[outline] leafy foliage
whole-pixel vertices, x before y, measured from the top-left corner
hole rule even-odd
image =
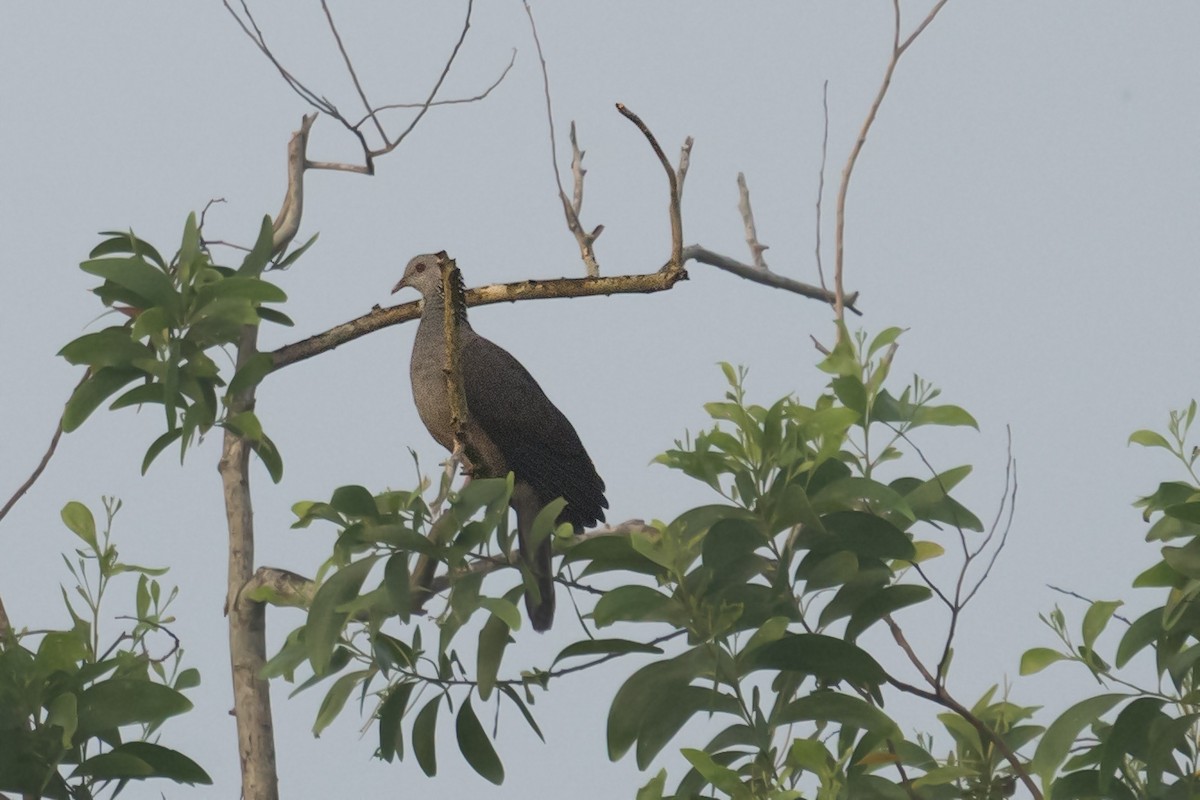
[[[199,673],[183,667],[177,640],[163,656],[152,656],[151,648],[173,619],[167,612],[176,590],[164,594],[158,579],[165,571],[120,562],[110,539],[111,522],[120,504],[105,500],[108,523],[100,533],[90,510],[78,502],[67,503],[61,514],[66,525],[83,543],[67,566],[76,581],[76,602],[64,591],[63,598],[73,623],[71,628],[33,633],[11,633],[0,642],[0,791],[50,798],[90,798],[105,786],[123,787],[127,781],[161,778],[187,784],[211,784],[208,774],[187,756],[151,740],[168,718],[189,711],[192,703],[181,692],[199,684]],[[104,648],[100,631],[101,606],[114,578],[136,574],[133,624]]]
[[[957,407],[932,405],[938,391],[919,379],[895,397],[884,388],[899,330],[892,329],[867,342],[847,335],[821,367],[833,374],[828,389],[809,407],[787,397],[766,408],[746,401],[743,373],[723,365],[730,389],[723,400],[705,406],[717,425],[662,455],[657,461],[712,486],[721,500],[636,531],[573,538],[566,529],[556,537],[567,582],[600,596],[585,618],[597,632],[567,646],[547,669],[525,668],[518,678],[500,678],[503,656],[521,622],[517,604],[524,583],[484,593],[486,575],[511,548],[506,511],[512,481],[473,481],[455,493],[445,477],[437,501],[428,505],[417,491],[373,494],[363,487],[341,487],[328,501],[297,504],[298,526],[327,520],[339,531],[305,625],[293,632],[267,672],[290,677],[305,662],[313,674],[299,688],[332,680],[313,730],[322,730],[353,696],[374,696],[381,758],[404,757],[405,721],[417,763],[429,775],[436,773],[435,733],[439,716],[452,713],[460,750],[474,770],[495,783],[504,777],[499,758],[474,717],[479,703],[513,704],[530,726],[531,690],[569,672],[635,652],[653,657],[627,680],[613,700],[608,723],[608,755],[616,760],[631,751],[643,770],[697,716],[722,721],[723,727],[703,750],[683,749],[692,768],[675,790],[678,797],[701,796],[706,786],[732,797],[797,797],[802,780],[817,786],[822,797],[886,795],[925,776],[921,797],[963,797],[984,784],[1012,785],[989,739],[943,762],[904,735],[882,708],[890,674],[857,640],[904,609],[930,600],[931,588],[911,567],[944,551],[927,537],[950,524],[960,537],[984,529],[978,518],[948,494],[971,471],[965,466],[933,475],[881,478],[913,430],[925,425],[975,425],[970,415]],[[429,561],[451,578],[436,649],[427,647],[416,613],[429,599]],[[1026,736],[1010,733],[1027,712],[1007,703],[983,704],[981,712],[995,738]],[[480,611],[473,671],[461,659],[455,638]],[[605,627],[655,626],[652,638],[599,637]],[[665,774],[642,790],[645,797],[663,796]],[[681,636],[684,644],[668,654],[661,645]]]
[[[257,242],[237,269],[216,265],[201,239],[194,213],[188,218],[177,255],[168,263],[153,246],[130,233],[110,232],[79,267],[104,281],[94,292],[105,305],[129,317],[127,322],[84,335],[67,344],[59,354],[71,363],[88,367],[87,374],[68,401],[63,418],[64,431],[76,430],[103,402],[125,389],[108,407],[114,409],[151,403],[163,406],[166,431],[149,446],[143,461],[143,473],[162,450],[179,441],[181,460],[194,439],[219,424],[248,439],[276,481],[281,475],[283,462],[253,411],[229,412],[230,399],[258,383],[273,367],[269,356],[261,353],[249,359],[226,381],[212,351],[236,344],[245,326],[257,326],[263,319],[290,325],[288,317],[263,305],[287,300],[284,291],[260,277],[272,258],[273,232],[270,218],[264,219]],[[217,390],[227,387],[220,404]]]
[[[1193,554],[1200,551],[1200,483],[1194,467],[1200,452],[1186,442],[1198,408],[1194,400],[1184,410],[1171,413],[1166,434],[1141,429],[1130,436],[1130,443],[1166,450],[1182,465],[1186,480],[1161,483],[1155,492],[1137,501],[1148,524],[1147,541],[1161,542],[1161,560],[1135,578],[1134,587],[1166,590],[1162,604],[1131,620],[1118,614],[1122,601],[1090,601],[1076,635],[1071,631],[1065,614],[1058,608],[1042,618],[1060,640],[1061,648],[1036,647],[1023,654],[1022,674],[1033,674],[1056,662],[1073,663],[1085,669],[1099,684],[1121,688],[1079,701],[1058,716],[1039,743],[1032,765],[1054,797],[1187,798],[1200,794],[1200,694],[1200,614],[1194,601],[1200,592],[1200,577]],[[1125,626],[1114,653],[1102,657],[1099,640],[1115,619]],[[1150,681],[1142,676],[1150,666]]]

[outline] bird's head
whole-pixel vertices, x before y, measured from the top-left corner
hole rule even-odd
[[[445,251],[433,254],[424,254],[413,257],[408,263],[402,278],[392,289],[393,294],[406,287],[416,289],[424,297],[429,297],[440,289],[442,280],[440,267],[440,263],[447,258]]]

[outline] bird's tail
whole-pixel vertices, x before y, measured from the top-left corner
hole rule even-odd
[[[532,627],[535,631],[544,632],[552,626],[555,610],[555,589],[552,568],[552,546],[551,537],[547,536],[537,547],[537,552],[530,556],[526,549],[524,538],[520,539],[522,555],[533,577],[537,587],[537,596],[527,590],[525,594],[525,604]]]

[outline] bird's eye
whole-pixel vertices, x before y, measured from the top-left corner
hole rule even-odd
[[[426,266],[424,262],[419,262],[414,265],[414,272],[420,273],[424,271]]]

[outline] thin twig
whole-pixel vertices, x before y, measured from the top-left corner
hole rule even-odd
[[[602,226],[598,226],[596,232],[591,236],[585,232],[579,218],[582,202],[582,173],[576,171],[575,180],[576,204],[569,200],[561,179],[560,168],[557,159],[557,145],[547,64],[545,59],[532,10],[527,0],[523,0],[523,5],[528,18],[542,74],[545,105],[549,133],[552,164],[555,180],[568,228],[577,241],[585,267],[586,274],[590,277],[598,277],[599,269],[595,256],[593,245],[595,237],[602,231]],[[571,126],[571,139],[576,157],[573,160],[573,166],[581,165],[582,155],[576,144],[574,122]]]
[[[1046,584],[1047,588],[1053,591],[1082,601],[1090,605],[1097,602],[1074,591],[1069,590],[1050,584]],[[1122,615],[1114,613],[1112,617],[1128,625],[1133,625],[1132,621],[1126,617]]]
[[[358,77],[352,61],[344,46],[341,36],[334,21],[326,0],[321,0],[321,6],[337,45],[353,84],[364,106],[368,113],[368,117],[375,123],[376,128],[385,146],[389,143],[387,134],[374,112],[363,87]]]
[[[890,630],[894,640],[933,690],[928,691],[898,680],[889,675],[887,679],[888,683],[902,692],[923,698],[953,711],[975,728],[983,740],[990,742],[999,750],[1014,772],[1036,800],[1042,800],[1043,796],[1029,774],[1024,764],[1013,749],[996,733],[966,707],[949,694],[943,683],[935,679],[916,655],[899,626],[889,614],[883,618]]]
[[[881,105],[889,90],[892,78],[900,57],[933,20],[949,0],[939,0],[909,37],[902,44],[900,40],[900,13],[899,0],[893,0],[894,22],[892,52],[881,83],[843,170],[837,200],[835,234],[835,315],[839,321],[843,320],[845,216],[846,202],[851,178],[858,159]]]
[[[463,26],[459,36],[437,80],[419,111],[406,128],[398,135],[394,141],[383,148],[372,151],[370,155],[374,157],[387,154],[396,148],[416,126],[428,111],[435,99],[451,69],[459,53],[471,26],[471,20],[473,9],[473,0],[468,0]]]
[[[2,520],[21,498],[34,484],[40,477],[55,452],[63,432],[63,418],[66,409],[60,416],[46,451],[33,472],[25,482],[21,485],[0,510],[0,520]],[[83,375],[72,391],[72,396],[87,379],[91,374],[90,370],[85,370]]]
[[[427,103],[394,103],[386,104],[375,107],[374,111],[364,117],[354,124],[354,128],[358,128],[381,111],[421,108],[426,106],[433,107],[461,104],[477,102],[487,98],[503,81],[514,66],[517,53],[517,49],[513,48],[510,59],[507,65],[493,82],[480,93],[470,97],[466,97],[437,100]]]
[[[821,159],[818,177],[818,189],[815,207],[815,255],[819,278],[822,289],[827,289],[823,270],[822,247],[822,223],[823,201],[828,149],[829,124],[828,91],[829,80],[825,80],[823,86],[822,98],[823,118],[823,132],[821,150]]]

